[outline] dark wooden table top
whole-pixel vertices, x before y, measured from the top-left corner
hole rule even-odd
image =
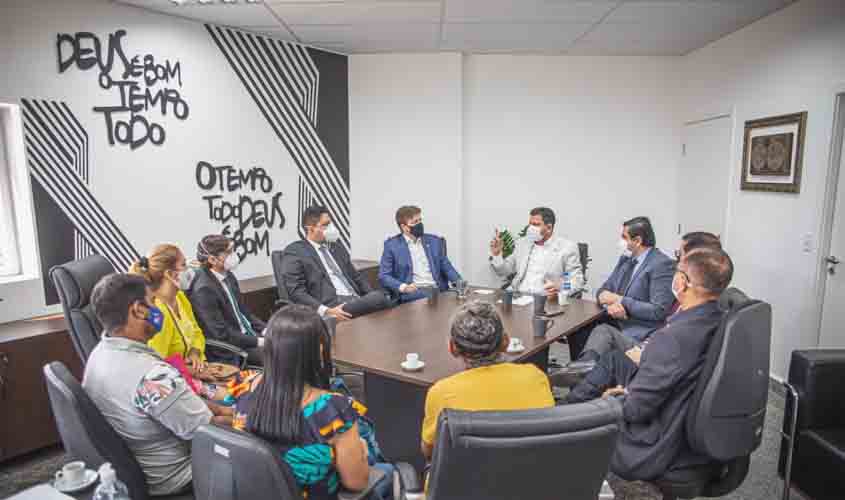
[[[449,329],[454,311],[462,304],[453,292],[440,293],[436,306],[424,299],[338,324],[333,347],[333,357],[341,363],[411,383],[426,386],[465,369],[462,362],[448,354]],[[521,361],[543,349],[553,342],[577,330],[598,318],[603,311],[595,302],[574,299],[569,305],[561,307],[554,304],[546,307],[549,314],[563,309],[564,313],[554,317],[554,323],[544,337],[534,337],[532,329],[533,305],[512,306],[510,311],[503,310],[502,304],[496,304],[506,332],[512,337],[520,338],[527,349],[517,354],[505,354],[508,361]],[[421,371],[409,372],[402,369],[400,365],[407,353],[418,353],[425,366]],[[467,300],[498,302],[501,291],[488,295],[476,294],[474,289]]]

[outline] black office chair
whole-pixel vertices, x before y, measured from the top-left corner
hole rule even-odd
[[[620,403],[613,398],[537,410],[471,412],[448,409],[440,414],[426,500],[475,498],[510,500],[514,499],[557,500],[563,495],[569,500],[596,500],[608,470],[611,455],[615,447],[621,415]]]
[[[76,459],[83,460],[89,468],[96,469],[105,462],[111,463],[119,479],[127,485],[130,497],[134,500],[145,500],[149,498],[146,480],[140,466],[125,442],[115,431],[89,397],[80,384],[61,362],[52,362],[43,368],[52,410],[66,454]],[[190,493],[166,497],[175,500],[190,500],[195,497]]]
[[[274,305],[275,309],[278,309],[286,305],[293,304],[284,283],[283,270],[283,258],[284,252],[280,250],[276,250],[271,253],[271,262],[277,287],[277,299]]]
[[[104,257],[95,254],[82,259],[55,266],[49,272],[60,299],[73,344],[84,365],[93,349],[99,341],[102,327],[94,312],[90,302],[90,296],[94,287],[104,276],[114,273],[115,269]]]
[[[719,304],[727,313],[710,344],[696,389],[692,396],[685,424],[688,443],[694,451],[712,460],[711,464],[671,470],[655,482],[666,500],[674,500],[678,498],[717,497],[725,495],[737,488],[747,476],[751,454],[761,443],[765,417],[769,386],[769,364],[771,333],[771,307],[767,303],[750,299],[737,288],[725,290]]]
[[[205,425],[196,431],[192,444],[192,475],[196,500],[253,500],[260,499],[301,500],[302,495],[280,451],[257,437],[247,433],[214,425]],[[368,497],[373,487],[384,475],[383,471],[371,469],[368,488],[361,492],[340,491],[340,500],[360,500]]]

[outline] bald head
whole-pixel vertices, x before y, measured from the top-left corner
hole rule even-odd
[[[729,286],[733,273],[733,264],[731,258],[724,250],[715,248],[706,247],[696,249],[686,253],[679,266],[688,276],[692,285],[702,290],[702,294],[717,297]]]

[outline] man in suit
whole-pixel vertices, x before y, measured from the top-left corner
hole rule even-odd
[[[246,350],[251,364],[263,364],[260,353],[264,340],[262,334],[266,324],[250,312],[243,303],[238,281],[233,272],[240,262],[238,255],[234,252],[234,242],[228,237],[218,234],[205,236],[197,246],[197,259],[201,264],[190,284],[188,294],[198,321],[206,337],[229,343]],[[220,354],[216,357],[222,361],[237,364],[234,355]]]
[[[671,310],[674,299],[671,288],[675,262],[656,248],[656,238],[648,217],[636,217],[624,223],[619,244],[622,254],[610,276],[598,290],[596,295],[598,303],[605,307],[607,312],[607,320],[589,330],[581,330],[569,338],[572,359],[593,360],[616,347],[626,350],[645,341],[655,330],[661,326]]]
[[[601,356],[596,367],[566,397],[566,403],[577,403],[597,398],[615,396],[622,398],[623,420],[615,452],[611,460],[610,471],[627,480],[649,480],[660,476],[671,468],[703,464],[707,463],[707,458],[699,456],[688,447],[685,426],[690,397],[696,387],[710,342],[725,316],[718,306],[719,295],[729,286],[733,272],[733,265],[729,256],[722,249],[702,248],[691,251],[679,262],[670,287],[680,303],[680,311],[670,318],[666,326],[657,331],[642,349],[636,347],[627,351],[616,349]]]
[[[348,253],[343,246],[337,243],[339,236],[338,229],[332,224],[330,215],[324,206],[310,206],[303,212],[302,226],[306,231],[306,239],[294,242],[288,245],[283,252],[283,262],[282,266],[283,284],[292,302],[310,306],[317,310],[320,315],[333,317],[338,321],[344,321],[385,308],[390,304],[382,291],[373,289],[354,267]]]
[[[503,243],[498,231],[490,244],[490,265],[495,273],[510,280],[510,285],[517,292],[527,294],[540,294],[545,292],[550,297],[558,294],[559,278],[567,271],[572,281],[572,290],[581,289],[583,278],[579,252],[577,244],[561,236],[555,234],[556,224],[556,216],[552,209],[545,207],[536,207],[530,211],[528,224],[525,236],[516,240],[512,254],[506,258],[502,257]]]
[[[444,240],[438,236],[425,233],[420,208],[415,206],[401,206],[394,217],[401,233],[386,240],[380,264],[379,281],[401,304],[425,297],[425,288],[437,287],[441,292],[447,290],[450,284],[461,280],[461,276],[454,268],[447,256]]]

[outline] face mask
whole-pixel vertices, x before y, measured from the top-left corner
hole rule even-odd
[[[239,257],[236,253],[232,252],[232,253],[228,255],[224,262],[224,269],[227,271],[231,271],[235,269],[239,265],[240,261]]]
[[[326,228],[324,232],[324,236],[326,241],[330,243],[333,243],[339,240],[340,236],[339,230],[337,228],[334,224],[329,224]]]
[[[152,326],[156,333],[160,332],[162,328],[164,319],[162,311],[157,307],[153,305],[147,305],[148,310],[148,314],[145,319],[148,324]]]
[[[542,236],[540,227],[538,226],[529,225],[525,236],[529,241],[533,243],[541,240]]]
[[[627,243],[625,239],[620,239],[618,242],[618,246],[621,254],[626,257],[631,257],[632,253],[630,249],[628,248]]]
[[[424,232],[424,226],[422,222],[420,222],[413,226],[410,226],[410,234],[416,238],[419,238],[423,236]]]
[[[184,291],[189,289],[195,275],[195,270],[191,267],[180,273],[178,287]]]

